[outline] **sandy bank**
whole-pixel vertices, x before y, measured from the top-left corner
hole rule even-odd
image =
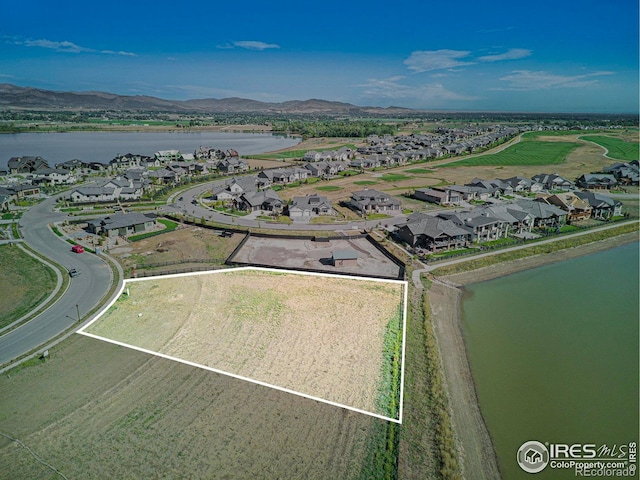
[[[635,232],[592,243],[543,255],[537,255],[490,266],[441,278],[433,277],[429,292],[434,330],[438,340],[449,397],[452,406],[454,427],[460,448],[464,478],[473,479],[493,479],[500,478],[497,460],[491,438],[483,418],[478,402],[461,328],[460,303],[464,285],[485,281],[535,267],[557,262],[638,241],[638,234]]]

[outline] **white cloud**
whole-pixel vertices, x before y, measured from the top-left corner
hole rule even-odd
[[[13,44],[26,46],[29,47],[39,47],[67,53],[98,53],[110,55],[135,56],[137,55],[135,53],[123,51],[103,50],[100,51],[95,49],[81,46],[69,41],[55,41],[44,39],[33,40],[31,39],[23,40],[17,39],[13,39]]]
[[[501,54],[488,55],[479,57],[478,60],[485,62],[490,62],[519,59],[527,57],[531,55],[532,51],[528,49],[512,48],[506,52]]]
[[[496,90],[512,90],[523,91],[538,90],[560,88],[579,88],[594,85],[600,81],[594,77],[613,75],[615,72],[603,71],[596,72],[580,75],[558,75],[543,71],[516,70],[505,76],[499,79],[502,81],[508,82],[508,86],[503,88],[496,88]]]
[[[447,89],[442,83],[434,83],[415,86],[407,85],[399,82],[406,77],[392,77],[387,79],[370,79],[364,84],[357,86],[364,88],[364,95],[370,97],[392,99],[413,99],[428,103],[437,103],[442,104],[442,101],[473,101],[478,99],[478,97],[460,94]]]
[[[278,49],[281,47],[276,44],[269,44],[264,42],[256,41],[237,41],[233,42],[233,46],[250,50],[254,50],[261,51],[267,49]]]
[[[471,52],[454,50],[442,49],[444,50],[426,51],[415,51],[403,62],[409,69],[418,72],[422,72],[434,70],[449,69],[473,64],[473,62],[459,60],[469,56]]]

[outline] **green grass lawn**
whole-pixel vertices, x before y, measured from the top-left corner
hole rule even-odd
[[[2,293],[0,297],[0,327],[3,327],[26,314],[47,298],[56,286],[56,276],[53,270],[43,264],[16,246],[0,245],[0,289]]]
[[[426,169],[422,168],[411,168],[413,169],[408,169],[403,171],[407,173],[418,174],[424,174],[433,173],[433,170]]]
[[[397,173],[386,173],[381,176],[383,181],[391,182],[411,179],[411,177],[409,176]]]
[[[639,144],[632,142],[628,142],[621,139],[607,136],[595,135],[589,135],[587,136],[582,136],[579,138],[593,142],[607,149],[609,157],[625,161],[639,160],[640,158]]]
[[[568,154],[581,145],[575,142],[548,142],[537,140],[535,136],[523,136],[522,140],[500,152],[493,154],[479,156],[462,160],[444,165],[442,167],[479,166],[503,166],[526,165],[546,165],[559,164],[564,162]]]
[[[314,186],[315,190],[328,192],[341,190],[342,188],[338,186],[332,185],[324,185],[322,186],[315,187]]]
[[[356,185],[362,185],[364,186],[377,184],[378,183],[377,181],[367,180],[364,180],[360,181],[354,181],[353,183]]]
[[[153,232],[145,233],[137,235],[129,236],[128,240],[133,242],[141,240],[161,234],[170,232],[176,229],[179,224],[171,220],[165,219],[157,219],[157,222],[165,226],[166,228],[162,230]]]

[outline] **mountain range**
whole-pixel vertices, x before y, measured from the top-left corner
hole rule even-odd
[[[96,91],[76,92],[53,91],[7,84],[0,84],[0,109],[54,110],[108,110],[131,111],[149,111],[173,113],[199,113],[203,114],[224,113],[291,114],[325,115],[332,116],[346,115],[350,116],[393,115],[412,112],[412,110],[399,107],[362,107],[346,103],[316,99],[288,101],[279,103],[272,103],[240,98],[176,100],[169,100],[143,95],[130,96]]]

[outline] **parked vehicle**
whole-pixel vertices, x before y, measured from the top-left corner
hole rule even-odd
[[[73,246],[71,250],[75,253],[82,254],[80,253],[84,253],[85,250],[84,250],[83,246],[77,244]]]

